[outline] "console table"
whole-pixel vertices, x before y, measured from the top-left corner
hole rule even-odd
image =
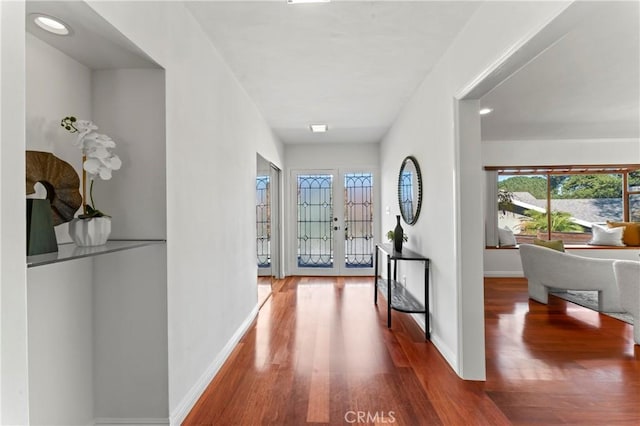
[[[428,290],[429,278],[429,259],[404,247],[401,252],[395,251],[392,244],[381,244],[376,245],[374,265],[374,304],[377,305],[378,289],[387,296],[387,327],[391,328],[391,309],[406,313],[425,313],[425,336],[428,341],[430,337],[429,312],[429,294]],[[397,261],[418,261],[424,263],[424,290],[425,302],[423,306],[401,283],[397,281]],[[387,279],[379,277],[379,252],[386,256],[387,268]],[[391,264],[393,260],[393,280]]]

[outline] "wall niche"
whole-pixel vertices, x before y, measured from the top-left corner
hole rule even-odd
[[[112,240],[154,240],[158,243],[123,251],[27,268],[29,400],[30,424],[168,424],[168,380],[166,238],[166,195],[165,70],[121,34],[84,2],[64,2],[26,2],[26,149],[50,152],[68,162],[81,174],[81,153],[71,142],[76,138],[60,127],[60,119],[69,115],[92,121],[117,143],[115,151],[124,163],[109,181],[96,181],[94,191],[95,205],[112,216]],[[71,27],[69,36],[50,34],[35,25],[33,19],[36,13],[57,17]],[[66,223],[56,227],[58,244],[70,244]]]

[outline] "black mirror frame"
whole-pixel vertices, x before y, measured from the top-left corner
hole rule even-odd
[[[397,190],[398,202],[400,213],[404,221],[409,225],[414,225],[417,221],[420,214],[422,201],[422,177],[420,168],[417,159],[413,156],[407,156],[403,161],[399,171],[398,180],[398,186]],[[411,221],[408,221],[402,208],[401,188],[402,182],[402,174],[406,165],[410,162],[412,162],[415,168],[417,177],[418,193],[417,191],[418,197],[416,211]]]

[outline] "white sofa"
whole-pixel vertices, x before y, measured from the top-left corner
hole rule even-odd
[[[519,249],[524,274],[528,281],[528,287],[529,297],[541,303],[547,304],[549,289],[598,291],[598,310],[602,312],[623,312],[620,300],[620,294],[614,273],[613,265],[616,260],[606,259],[586,258],[540,246],[528,244],[520,244]]]
[[[621,302],[621,307],[633,317],[634,325],[634,342],[640,346],[640,262],[632,261],[618,260],[613,263],[614,272],[619,290]]]

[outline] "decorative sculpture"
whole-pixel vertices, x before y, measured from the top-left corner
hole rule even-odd
[[[79,191],[80,179],[74,168],[68,163],[48,152],[32,151],[26,151],[26,195],[35,193],[35,184],[39,182],[47,189],[47,199],[50,201],[54,226],[71,221],[78,209],[82,204],[82,197]]]

